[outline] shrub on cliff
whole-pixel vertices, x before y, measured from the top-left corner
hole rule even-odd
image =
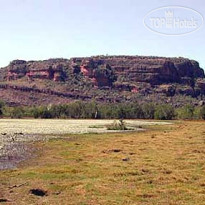
[[[103,77],[109,80],[110,82],[111,83],[116,80],[116,77],[113,70],[112,69],[108,64],[102,64],[104,65],[99,65],[98,67],[94,69],[94,76],[97,78],[101,78]]]

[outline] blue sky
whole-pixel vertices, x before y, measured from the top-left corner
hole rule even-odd
[[[150,31],[143,25],[143,18],[149,11],[159,7],[166,6],[175,5],[188,7],[194,9],[202,14],[205,14],[205,0],[145,0],[141,1],[135,0],[0,0],[0,67],[6,66],[11,61],[15,59],[34,60],[41,60],[51,58],[61,57],[66,58],[82,56],[103,55],[143,55],[166,56],[181,56],[190,58],[199,61],[201,67],[205,68],[205,58],[203,49],[205,48],[205,26],[201,27],[199,30],[193,33],[181,36],[164,36]]]

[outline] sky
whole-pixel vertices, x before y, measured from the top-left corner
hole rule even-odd
[[[165,6],[179,6],[188,7],[195,10],[203,15],[205,14],[205,0],[145,0],[141,1],[137,0],[0,0],[0,67],[8,65],[10,61],[15,59],[32,60],[42,60],[52,58],[61,58],[82,57],[98,55],[144,55],[176,57],[182,56],[197,60],[202,68],[205,68],[205,58],[203,48],[205,48],[205,26],[203,25],[199,30],[185,35],[171,36],[162,35],[151,31],[146,28],[143,22],[144,17],[153,9]]]

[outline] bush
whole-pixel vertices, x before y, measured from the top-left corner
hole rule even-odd
[[[176,113],[177,111],[177,118],[182,119],[192,119],[194,118],[194,114],[195,108],[191,105],[187,105],[183,107],[178,109],[177,109]]]
[[[203,106],[200,110],[200,117],[201,119],[205,120],[205,106]]]
[[[154,118],[158,120],[171,120],[175,117],[175,113],[173,107],[169,105],[159,105],[161,106],[157,106],[155,111],[154,114]]]
[[[129,130],[126,126],[124,120],[122,119],[120,120],[119,121],[119,122],[116,121],[112,122],[114,123],[108,126],[107,127],[108,130]]]
[[[2,116],[3,115],[3,111],[5,104],[3,101],[0,101],[0,116]]]
[[[155,113],[155,108],[156,106],[154,104],[150,103],[146,104],[145,103],[142,107],[143,117],[145,119],[154,119],[155,115],[154,117]]]
[[[137,103],[119,103],[115,104],[111,103],[107,104],[99,103],[94,102],[96,101],[86,102],[78,101],[67,104],[45,106],[27,107],[9,107],[0,102],[0,115],[7,117],[18,118],[26,117],[43,118],[60,118],[67,119],[65,118],[84,119],[149,119],[170,120],[176,117],[179,119],[205,119],[205,107],[195,107],[191,105],[187,105],[183,107],[175,109],[170,105],[156,105],[152,103],[147,103],[140,105]]]
[[[14,107],[16,108],[12,108],[14,109],[12,110],[10,115],[12,119],[13,118],[22,118],[24,116],[24,112],[23,108],[19,107]]]
[[[53,118],[53,117],[49,109],[47,108],[49,107],[42,106],[41,107],[35,108],[33,110],[33,117],[36,118],[42,118],[46,119]]]

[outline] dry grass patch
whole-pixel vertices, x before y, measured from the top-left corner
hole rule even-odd
[[[55,139],[48,142],[38,142],[35,146],[43,147],[43,151],[39,153],[39,157],[23,164],[17,170],[1,171],[0,180],[0,198],[5,198],[18,204],[101,204],[105,205],[120,204],[204,204],[205,198],[205,165],[204,161],[205,153],[205,126],[204,122],[190,122],[186,121],[172,125],[160,126],[155,126],[147,132],[141,132],[98,134],[86,134],[77,137],[73,135],[67,136],[67,139]],[[40,189],[46,191],[46,196],[42,197],[36,196],[29,193],[30,189]],[[10,187],[22,184],[22,186]]]

